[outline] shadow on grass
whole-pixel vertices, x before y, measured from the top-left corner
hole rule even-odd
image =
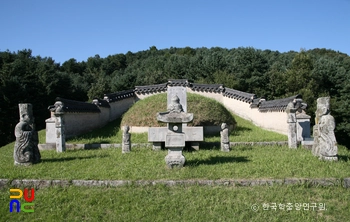
[[[241,126],[236,126],[234,130],[233,130],[231,135],[234,135],[234,132],[247,131],[252,131],[252,129],[247,127]]]
[[[119,118],[109,123],[103,127],[103,130],[100,128],[93,130],[80,136],[76,136],[68,139],[68,141],[77,140],[87,139],[94,138],[104,138],[108,137],[107,138],[115,136],[119,132],[120,128],[121,118]],[[107,141],[105,142],[110,142],[108,141]]]
[[[242,163],[250,161],[247,157],[242,156],[238,157],[216,156],[218,157],[210,157],[209,159],[203,160],[190,160],[186,161],[186,165],[194,166],[205,165],[213,165],[225,163],[238,162],[242,162]]]
[[[338,159],[339,161],[348,162],[350,160],[350,156],[342,155],[338,155]]]
[[[56,158],[42,159],[41,161],[42,163],[49,162],[60,162],[76,160],[88,159],[99,158],[104,158],[108,156],[108,155],[99,156],[95,155],[91,156],[83,157],[70,157]]]

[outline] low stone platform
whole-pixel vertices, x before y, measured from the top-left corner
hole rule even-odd
[[[8,179],[0,179],[0,189],[11,187],[28,187],[41,188],[58,186],[59,187],[75,186],[96,187],[102,187],[106,186],[109,187],[132,186],[151,186],[155,185],[178,186],[188,185],[189,186],[228,186],[237,187],[260,186],[287,185],[306,185],[315,187],[341,186],[350,190],[350,178],[338,179],[340,178],[286,178],[284,179],[230,179],[208,180],[195,179],[185,180],[138,180],[134,181],[130,180],[51,180],[29,179],[16,179],[12,180]]]

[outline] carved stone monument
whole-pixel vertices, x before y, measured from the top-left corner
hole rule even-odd
[[[40,162],[41,156],[38,147],[38,136],[37,131],[35,131],[34,119],[33,114],[32,108],[32,104],[26,103],[24,104],[19,104],[20,122],[16,125],[15,130],[15,134],[16,140],[14,148],[14,164],[17,165],[25,165],[23,166],[29,165]]]
[[[186,85],[188,84],[187,80],[169,80],[167,90],[167,107],[169,111],[175,108],[172,106],[177,106],[172,99],[176,96],[181,102],[181,108],[183,112],[187,113],[187,96]],[[199,150],[199,142],[203,140],[203,126],[189,127],[188,128],[187,123],[182,123],[182,131],[185,136],[185,142],[190,142],[191,148],[196,149],[194,150]],[[166,136],[168,132],[169,123],[167,127],[150,127],[148,133],[148,141],[153,143],[153,150],[158,151],[156,150],[161,150],[162,146],[166,140]]]
[[[169,168],[179,167],[183,167],[185,162],[185,158],[182,154],[182,150],[185,146],[185,134],[182,129],[184,123],[190,123],[193,119],[193,114],[184,112],[178,96],[171,97],[171,102],[168,106],[168,112],[163,112],[157,113],[157,121],[168,123],[168,129],[167,133],[165,137],[165,146],[168,150],[168,154],[165,158],[165,162]]]
[[[131,145],[130,141],[131,135],[129,132],[130,127],[128,126],[123,126],[123,130],[122,147],[122,153],[129,153],[131,150]]]
[[[221,133],[220,131],[221,139],[221,151],[225,152],[229,152],[230,150],[230,149],[229,132],[228,127],[226,123],[222,123],[221,128]]]
[[[320,160],[331,160],[338,161],[337,155],[338,151],[337,144],[334,132],[335,126],[335,122],[334,118],[330,114],[330,97],[322,97],[317,99],[317,108],[316,113],[315,124],[313,133],[314,139],[314,143],[312,149],[313,155],[318,156]]]

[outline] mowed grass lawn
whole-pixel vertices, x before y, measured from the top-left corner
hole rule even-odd
[[[9,188],[0,188],[0,221],[145,221],[309,221],[347,221],[350,217],[350,190],[340,186],[322,187],[310,187],[306,184],[300,185],[283,185],[244,187],[183,185],[183,186],[168,187],[164,185],[148,186],[100,187],[58,187],[42,188],[35,191],[35,213],[9,213]],[[80,179],[111,180],[153,180],[170,179],[174,180],[193,179],[237,179],[272,178],[276,179],[291,178],[350,178],[350,151],[345,147],[339,145],[339,161],[335,162],[320,161],[304,148],[290,149],[286,146],[252,146],[242,145],[232,147],[232,151],[227,153],[220,152],[219,147],[208,146],[198,151],[183,151],[187,164],[181,169],[167,169],[164,158],[167,154],[166,150],[156,152],[144,147],[135,147],[130,154],[121,154],[121,148],[86,150],[69,150],[63,153],[52,151],[41,151],[42,162],[29,167],[13,166],[13,143],[0,148],[0,178],[13,179],[63,179],[67,180]],[[282,135],[263,130],[235,117],[237,124],[236,130],[230,134],[231,141],[278,141],[288,139]],[[74,143],[121,143],[121,135],[118,120],[104,128],[67,141]],[[147,136],[143,135],[132,135],[132,143],[142,143],[147,141]],[[212,136],[205,141],[216,142],[220,140],[218,136]],[[266,207],[274,204],[279,205],[276,210]],[[326,210],[320,209],[319,204],[326,204]],[[287,210],[286,205],[293,205],[292,209]],[[40,137],[44,139],[44,134],[40,131]],[[297,209],[298,204],[306,205]],[[309,208],[315,204],[318,208]]]
[[[350,191],[340,187],[271,186],[241,187],[213,186],[184,186],[168,187],[159,185],[142,187],[132,186],[114,188],[110,187],[76,187],[72,186],[64,188],[54,187],[35,190],[34,213],[17,212],[10,213],[8,209],[9,199],[9,190],[0,189],[0,209],[1,221],[186,221],[190,222],[195,221],[349,221],[350,213]],[[319,206],[325,203],[325,209]],[[270,207],[278,206],[274,209]]]

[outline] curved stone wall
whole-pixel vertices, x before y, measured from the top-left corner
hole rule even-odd
[[[287,116],[285,109],[289,102],[296,98],[301,98],[300,95],[277,100],[267,101],[258,98],[255,94],[243,92],[225,87],[221,84],[201,84],[191,83],[186,80],[169,80],[169,83],[145,86],[137,86],[133,89],[104,95],[104,99],[95,99],[92,104],[78,101],[66,100],[58,97],[55,101],[63,101],[65,104],[65,130],[67,138],[74,135],[78,135],[94,129],[102,127],[110,121],[117,119],[137,101],[156,94],[167,92],[167,87],[173,85],[186,87],[187,92],[201,95],[215,100],[223,104],[226,108],[242,118],[252,121],[256,125],[265,129],[287,135],[288,126],[287,123]],[[54,138],[54,127],[55,122],[53,117],[47,120],[46,135],[46,139],[47,143],[51,143],[56,140]]]

